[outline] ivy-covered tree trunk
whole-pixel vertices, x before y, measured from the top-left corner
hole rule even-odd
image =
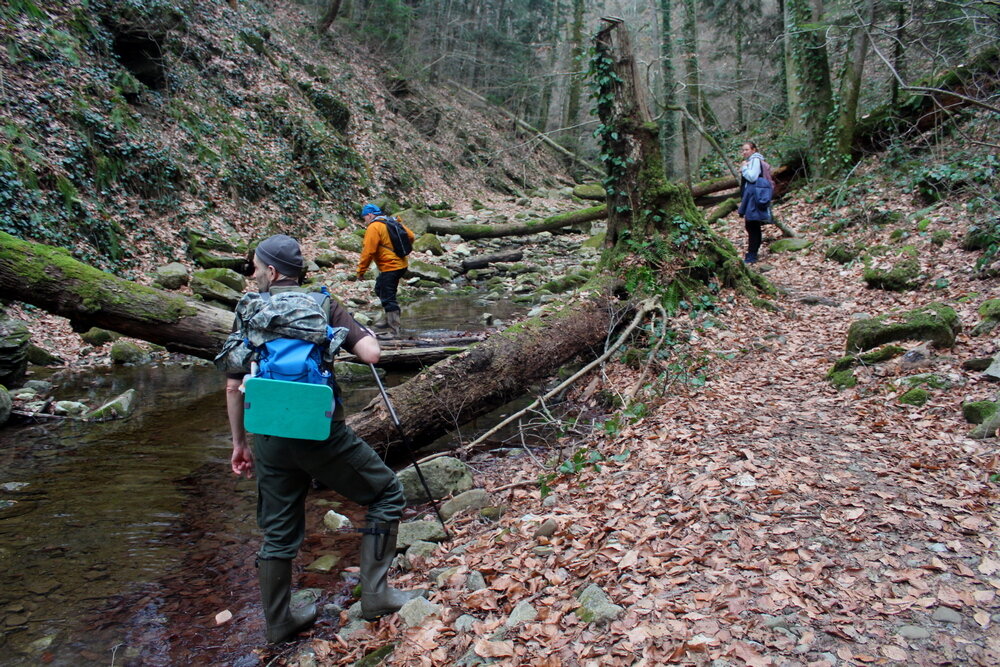
[[[660,32],[660,50],[662,81],[662,98],[664,111],[661,116],[660,129],[665,175],[671,178],[675,176],[674,164],[677,140],[676,136],[678,125],[676,112],[669,110],[676,106],[675,82],[675,72],[672,53],[673,33],[671,12],[673,8],[672,0],[660,0],[661,27]]]
[[[789,124],[792,132],[804,134],[810,166],[822,174],[824,147],[826,143],[828,125],[833,105],[828,61],[823,31],[816,27],[812,3],[808,0],[785,0],[784,7],[785,37],[785,67],[787,90]]]
[[[598,129],[604,162],[607,170],[608,221],[606,265],[624,268],[629,286],[677,295],[702,289],[709,283],[730,285],[751,296],[759,289],[768,289],[766,281],[746,269],[737,251],[729,241],[712,231],[694,202],[689,187],[664,178],[657,124],[652,120],[633,54],[628,30],[620,19],[605,18],[606,26],[595,36],[592,68],[597,108],[601,123]]]

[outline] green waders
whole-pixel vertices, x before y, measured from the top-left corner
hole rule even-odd
[[[287,601],[290,596],[291,564],[305,536],[304,502],[313,478],[355,503],[367,506],[366,522],[369,526],[398,523],[405,501],[401,485],[395,475],[369,446],[342,422],[334,422],[328,440],[317,441],[255,435],[253,442],[258,491],[257,519],[265,537],[257,558],[265,570],[286,567],[275,563],[288,562],[288,576],[269,577],[266,583],[262,569],[260,579],[269,637],[281,635],[288,637],[304,627],[287,631],[306,617],[290,622]],[[387,549],[381,581],[385,585],[385,573],[395,554],[395,534],[392,535],[392,549]],[[362,563],[365,562],[363,539]],[[273,605],[273,615],[268,609]]]

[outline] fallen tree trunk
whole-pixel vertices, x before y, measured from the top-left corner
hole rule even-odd
[[[75,330],[84,331],[92,327],[99,327],[164,346],[169,350],[207,359],[214,357],[231,329],[234,314],[180,295],[136,284],[77,261],[65,250],[31,242],[0,232],[0,296],[31,304],[68,319]]]
[[[530,385],[544,381],[564,365],[579,356],[592,357],[600,353],[609,335],[633,309],[629,303],[616,301],[607,290],[596,288],[588,295],[568,304],[551,304],[542,315],[500,332],[463,352],[438,363],[390,391],[393,406],[405,430],[418,446],[423,446],[458,426],[486,413],[523,394]],[[348,422],[360,436],[377,449],[397,447],[402,443],[381,399],[376,398],[360,412],[349,418]]]
[[[602,205],[556,215],[537,221],[533,221],[517,224],[485,225],[456,223],[439,219],[435,219],[429,223],[427,231],[435,234],[458,235],[467,240],[513,236],[523,236],[561,228],[575,224],[580,224],[600,219],[606,217],[606,205]]]
[[[485,268],[491,264],[495,263],[516,262],[523,259],[523,254],[521,250],[514,249],[490,254],[485,254],[470,258],[461,262],[461,269],[465,272],[476,269]]]
[[[730,176],[697,183],[691,186],[692,196],[697,199],[722,191],[738,188],[740,184],[739,178]],[[784,164],[772,170],[772,176],[775,182],[774,196],[778,196],[786,190],[795,173],[796,165]]]
[[[478,341],[472,340],[468,344],[427,347],[395,348],[383,348],[377,366],[390,370],[406,370],[421,369],[432,365],[442,360],[466,350]],[[352,354],[346,354],[338,360],[356,363],[364,363]]]

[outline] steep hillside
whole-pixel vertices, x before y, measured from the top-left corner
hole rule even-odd
[[[566,180],[557,161],[528,137],[515,136],[509,122],[464,105],[453,91],[433,90],[400,78],[336,30],[318,39],[301,7],[293,3],[77,0],[57,4],[17,0],[0,9],[2,128],[6,140],[0,148],[0,231],[70,248],[78,258],[139,281],[151,262],[183,258],[184,249],[175,232],[183,228],[231,229],[246,237],[276,230],[306,236],[332,227],[333,216],[352,212],[361,200],[384,198],[419,205],[446,201],[453,205],[555,186]]]

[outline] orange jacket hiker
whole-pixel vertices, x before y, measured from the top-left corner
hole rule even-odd
[[[407,268],[408,264],[407,259],[398,257],[393,250],[384,215],[378,215],[368,222],[357,271],[358,278],[362,278],[373,261],[381,273]],[[403,226],[412,243],[414,239],[414,233],[404,225]]]

